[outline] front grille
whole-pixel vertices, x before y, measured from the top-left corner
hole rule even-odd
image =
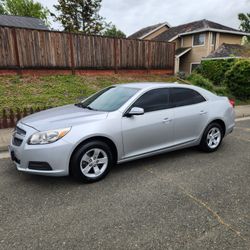
[[[13,145],[17,146],[21,146],[21,145],[26,134],[26,131],[17,126],[16,127],[14,131],[12,141]]]
[[[25,136],[26,135],[26,131],[22,129],[17,126],[16,125],[15,131],[17,134]]]

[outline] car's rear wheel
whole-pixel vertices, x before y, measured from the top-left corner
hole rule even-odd
[[[205,130],[200,143],[200,149],[206,152],[212,152],[216,151],[219,147],[222,141],[223,137],[223,130],[220,124],[216,123],[210,123]]]
[[[112,151],[110,147],[105,143],[101,141],[91,141],[79,147],[73,155],[71,159],[70,166],[70,173],[77,179],[84,182],[93,182],[98,181],[105,177],[114,163]]]

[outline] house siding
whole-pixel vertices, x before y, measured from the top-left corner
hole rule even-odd
[[[165,26],[159,29],[153,33],[143,38],[145,40],[152,40],[153,39],[165,31],[169,29],[167,28],[169,27]]]
[[[192,50],[185,55],[181,57],[180,62],[180,71],[185,71],[183,72],[189,73],[190,71],[191,63],[198,63],[200,62],[202,57],[206,56],[210,53],[211,47],[210,39],[211,37],[209,34],[209,32],[206,32],[205,35],[205,44],[201,46],[194,46],[193,48],[193,35],[184,36],[183,39],[183,47],[192,47]]]
[[[229,34],[220,33],[219,42],[217,46],[218,48],[222,43],[233,44],[241,44],[242,40],[242,36],[237,35]]]

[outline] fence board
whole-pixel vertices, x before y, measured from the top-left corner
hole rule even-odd
[[[7,28],[0,27],[0,66],[3,68],[13,68],[17,67],[15,52],[14,43],[14,38],[11,29]]]

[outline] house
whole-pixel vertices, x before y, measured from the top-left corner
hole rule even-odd
[[[25,28],[41,30],[49,30],[49,29],[41,19],[37,18],[20,16],[8,15],[0,15],[0,27],[8,27]]]
[[[139,39],[161,41],[174,42],[176,47],[175,56],[175,73],[180,72],[184,72],[187,74],[191,73],[200,63],[202,59],[206,57],[219,48],[223,43],[230,44],[236,44],[240,45],[242,41],[243,36],[248,36],[249,34],[236,29],[232,28],[204,19],[205,20],[201,20],[192,22],[173,27],[172,27],[167,23],[163,23],[156,25],[144,28],[132,34],[129,38],[135,39]]]

